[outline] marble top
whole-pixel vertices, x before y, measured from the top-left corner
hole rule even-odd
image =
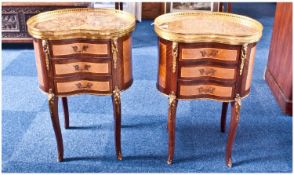
[[[170,19],[167,20],[167,21],[160,24],[159,27],[163,29],[168,30],[175,33],[198,34],[209,34],[230,35],[251,35],[259,31],[255,28],[251,26],[247,26],[239,22],[234,21],[225,19],[218,16],[177,16]]]
[[[262,30],[262,25],[257,21],[247,17],[228,13],[212,12],[200,12],[191,11],[187,12],[182,12],[166,14],[159,17],[155,19],[155,30],[160,36],[163,35],[167,40],[170,35],[174,39],[177,34],[179,38],[185,36],[189,41],[189,35],[195,37],[199,36],[204,35],[211,38],[224,36],[231,37],[253,37],[255,36],[260,38]]]
[[[98,35],[113,35],[117,33],[124,32],[128,31],[133,29],[135,25],[135,18],[128,13],[116,10],[110,9],[98,9],[82,8],[77,9],[69,9],[57,10],[38,14],[30,19],[29,18],[28,25],[29,31],[33,37],[35,33],[50,37],[50,33],[56,36],[60,35],[64,35],[65,32],[69,33],[73,32],[78,33],[91,33]]]

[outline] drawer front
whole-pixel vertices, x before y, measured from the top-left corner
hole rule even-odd
[[[74,55],[77,54],[88,54],[100,56],[110,55],[108,45],[107,43],[96,44],[92,43],[71,43],[69,44],[52,44],[52,51],[53,57],[58,56]]]
[[[58,94],[65,94],[77,92],[84,92],[103,93],[107,93],[111,91],[111,85],[109,80],[103,80],[99,81],[95,80],[75,80],[77,81],[61,82],[55,82],[56,86],[56,90]]]
[[[88,73],[99,74],[110,75],[111,73],[111,66],[110,61],[108,62],[93,63],[91,62],[76,62],[63,64],[55,63],[54,66],[55,71],[55,75],[63,75],[77,73]]]
[[[188,66],[184,67],[181,67],[180,72],[180,77],[183,78],[192,78],[207,77],[211,77],[225,79],[234,80],[235,78],[236,73],[235,69],[231,68],[225,68],[210,66]]]
[[[230,98],[232,97],[233,89],[232,87],[228,86],[229,87],[217,85],[211,84],[204,84],[206,85],[200,84],[202,85],[180,85],[179,88],[179,92],[180,96],[188,96],[186,97],[193,96],[199,96],[209,98],[207,97],[212,96],[224,98]]]
[[[224,49],[216,48],[182,48],[181,53],[181,59],[184,60],[195,60],[200,59],[207,58],[225,61],[235,61],[237,60],[238,52],[237,50]]]

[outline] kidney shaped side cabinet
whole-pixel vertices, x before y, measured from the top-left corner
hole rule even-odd
[[[175,135],[175,119],[177,103],[177,99],[209,99],[223,102],[221,121],[221,132],[225,131],[226,115],[228,106],[228,102],[231,102],[232,109],[230,127],[226,151],[226,163],[230,168],[232,164],[231,154],[233,141],[235,136],[240,112],[241,99],[249,94],[251,82],[254,58],[257,41],[261,38],[262,32],[262,25],[258,22],[248,17],[232,14],[216,12],[179,12],[162,15],[155,19],[154,26],[155,31],[159,37],[159,61],[157,87],[159,91],[169,96],[168,123],[169,136],[168,151],[168,164],[172,163],[174,155]]]
[[[48,94],[48,99],[51,118],[57,142],[58,157],[58,161],[63,161],[63,143],[58,114],[58,97],[62,97],[65,119],[65,128],[69,128],[69,116],[66,96],[81,94],[108,95],[112,95],[115,123],[115,145],[117,157],[120,161],[122,158],[120,140],[121,118],[121,110],[120,91],[124,90],[131,86],[132,82],[131,41],[131,33],[135,27],[135,18],[128,13],[111,9],[98,9],[78,8],[76,9],[64,9],[41,13],[29,19],[27,23],[29,32],[33,37],[39,84],[40,89]]]

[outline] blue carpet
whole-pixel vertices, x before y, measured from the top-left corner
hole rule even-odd
[[[233,150],[233,169],[226,168],[224,158],[227,135],[220,132],[219,124],[221,108],[221,103],[213,101],[180,101],[178,106],[176,132],[175,162],[172,166],[166,165],[167,151],[167,134],[166,130],[168,101],[166,96],[160,94],[156,88],[158,53],[156,36],[151,25],[152,21],[144,21],[138,24],[133,36],[133,67],[134,83],[128,90],[122,93],[122,141],[123,161],[116,160],[114,147],[113,118],[111,98],[86,95],[69,97],[70,124],[72,128],[65,130],[62,126],[65,152],[65,161],[61,163],[56,162],[56,144],[47,106],[47,98],[38,88],[33,49],[27,48],[5,46],[2,53],[2,172],[292,172],[292,118],[283,114],[274,99],[263,77],[268,55],[274,15],[275,5],[271,3],[258,4],[248,3],[233,3],[233,12],[253,17],[262,22],[264,26],[263,37],[257,47],[253,80],[250,96],[242,101],[241,117]],[[60,119],[63,124],[63,114],[60,103]],[[226,124],[229,125],[229,116]]]

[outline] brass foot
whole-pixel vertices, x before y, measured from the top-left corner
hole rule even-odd
[[[118,161],[119,160],[122,160],[122,155],[120,151],[117,156]]]
[[[232,168],[232,160],[230,158],[227,163],[227,166],[230,168]]]
[[[63,162],[63,158],[60,158],[60,157],[56,160],[59,162]]]
[[[58,157],[57,161],[60,162],[64,161],[63,160],[63,154],[62,153],[58,153]]]
[[[167,164],[170,165],[171,165],[173,161],[171,160],[167,160]]]

